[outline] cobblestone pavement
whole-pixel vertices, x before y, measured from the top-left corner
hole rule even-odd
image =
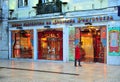
[[[120,66],[107,65],[102,63],[86,63],[82,62],[82,67],[74,67],[74,62],[69,62],[65,63],[61,62],[41,61],[23,60],[0,60],[0,82],[120,82]]]

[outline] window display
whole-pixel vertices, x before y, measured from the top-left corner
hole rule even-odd
[[[38,57],[39,59],[54,60],[62,60],[63,59],[62,56],[62,31],[52,30],[46,30],[42,32],[38,32],[38,39],[39,37],[38,44],[38,53],[39,53]]]
[[[21,30],[23,31],[14,31],[12,32],[12,36],[13,50],[12,48],[13,52],[13,56],[11,57],[16,58],[32,58],[33,54],[33,49],[32,40],[33,42],[32,34],[33,36],[32,31],[28,30],[30,31],[25,31]]]

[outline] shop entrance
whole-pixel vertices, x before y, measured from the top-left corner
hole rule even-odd
[[[62,38],[63,36],[61,35],[63,35],[62,31],[57,30],[53,29],[46,29],[48,30],[39,31],[38,34],[38,59],[53,60],[63,60],[63,52],[62,54],[63,50],[63,43],[62,40],[63,42]]]
[[[85,51],[86,55],[85,53],[85,59],[82,61],[87,62],[96,62],[105,63],[106,61],[106,26],[94,26],[96,27],[92,26],[87,26],[89,27],[82,27],[80,30],[80,39],[82,43],[82,47]]]

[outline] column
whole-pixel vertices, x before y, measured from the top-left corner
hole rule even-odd
[[[37,58],[37,54],[38,56],[37,51],[37,29],[34,29],[33,32],[34,36],[33,34],[33,50],[34,48],[33,52],[34,50],[34,55],[33,59],[36,60]]]
[[[9,36],[8,34],[9,39],[8,43],[9,49],[8,53],[9,57],[10,60],[12,57],[12,50],[11,39],[12,39],[11,35],[11,31],[9,29],[8,33],[9,31]]]
[[[69,61],[69,31],[68,33],[69,29],[68,31],[68,26],[64,26],[63,29],[63,62],[65,62]]]

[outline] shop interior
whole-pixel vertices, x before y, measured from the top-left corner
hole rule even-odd
[[[106,26],[84,26],[86,27],[81,27],[80,30],[80,40],[82,43],[82,45],[81,45],[84,50],[85,50],[85,53],[84,60],[82,61],[87,62],[95,62],[106,63],[106,43],[107,45],[106,40]]]

